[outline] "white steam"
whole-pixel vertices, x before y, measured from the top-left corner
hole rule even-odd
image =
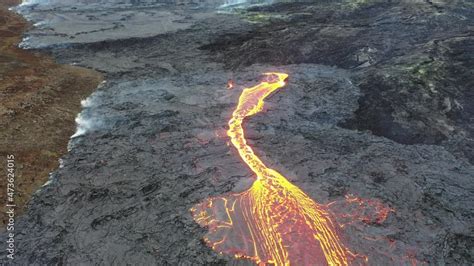
[[[88,120],[83,117],[82,113],[79,113],[75,120],[75,121],[77,125],[77,129],[75,133],[70,137],[73,138],[78,137],[83,135],[94,127],[94,123],[90,120]]]
[[[47,1],[43,0],[23,0],[21,4],[20,5],[20,6],[24,6],[43,3],[47,3],[50,1],[45,0]]]
[[[18,47],[24,49],[28,49],[30,47],[29,42],[30,44],[29,40],[30,42],[30,37],[24,37],[20,43],[19,43]]]
[[[88,114],[91,109],[97,106],[97,98],[99,98],[100,92],[95,92],[87,98],[81,101],[81,105],[83,110],[82,112],[78,114],[75,120],[77,127],[76,132],[70,138],[75,138],[83,135],[86,133],[101,127],[104,124],[101,120]],[[104,81],[97,87],[100,88],[107,82]]]

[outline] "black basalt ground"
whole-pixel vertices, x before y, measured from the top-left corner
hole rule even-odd
[[[419,3],[406,4],[377,2],[369,2],[350,5],[346,3],[284,4],[251,8],[250,11],[259,12],[274,18],[274,23],[236,36],[223,36],[213,43],[201,48],[217,53],[217,59],[231,68],[259,63],[280,64],[311,63],[335,66],[353,70],[354,79],[363,94],[359,101],[359,109],[354,113],[354,117],[341,123],[343,127],[361,130],[370,130],[373,134],[386,137],[403,144],[431,144],[444,145],[461,157],[473,162],[472,97],[472,56],[474,15],[471,4],[462,2],[454,5],[445,4]],[[456,139],[454,146],[451,140]]]
[[[53,173],[51,181],[34,195],[25,214],[17,223],[17,251],[15,265],[91,265],[236,265],[250,262],[214,253],[201,241],[206,231],[194,222],[189,211],[192,206],[210,196],[243,190],[251,181],[251,174],[228,143],[225,133],[228,121],[242,88],[255,85],[264,71],[283,71],[290,74],[289,84],[269,99],[263,111],[246,123],[248,141],[266,163],[286,176],[320,204],[343,200],[346,193],[379,200],[395,210],[384,223],[348,227],[345,238],[350,249],[369,256],[371,265],[387,265],[394,259],[411,259],[437,265],[469,265],[473,263],[474,238],[472,225],[474,211],[472,98],[473,22],[472,5],[467,3],[433,5],[427,2],[380,4],[324,1],[304,4],[282,4],[254,8],[231,15],[211,12],[207,16],[193,17],[195,10],[173,7],[163,7],[179,14],[186,13],[192,26],[151,37],[120,39],[52,46],[40,50],[53,54],[60,63],[73,63],[105,72],[107,82],[88,98],[84,105],[79,126],[84,131],[70,140],[70,152],[63,158],[62,167]],[[396,249],[391,249],[383,242],[366,240],[378,237],[395,242]],[[225,85],[231,78],[237,87],[228,91]],[[1,249],[2,264],[8,264]]]

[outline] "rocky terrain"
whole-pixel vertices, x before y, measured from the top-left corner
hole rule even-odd
[[[31,51],[27,51],[17,48],[18,44],[22,39],[22,33],[31,26],[21,16],[8,11],[9,7],[16,5],[18,1],[13,0],[0,2],[0,152],[1,157],[5,159],[8,154],[16,155],[16,196],[17,214],[20,214],[33,193],[43,184],[47,181],[49,173],[59,166],[58,159],[67,152],[67,145],[69,138],[75,131],[75,116],[81,109],[80,101],[84,99],[94,91],[102,79],[102,75],[92,70],[66,65],[57,65],[52,58]],[[0,185],[0,199],[2,203],[6,202],[7,183],[3,181]],[[0,224],[5,225],[5,205],[1,204]],[[6,164],[1,163],[0,168],[1,173],[6,173]]]
[[[78,129],[69,142],[69,153],[63,157],[61,166],[52,173],[50,181],[34,194],[27,211],[18,222],[16,264],[222,265],[250,264],[244,261],[215,253],[201,241],[206,231],[194,222],[189,211],[192,206],[210,196],[244,190],[251,182],[252,175],[229,145],[225,132],[228,120],[242,88],[255,85],[264,71],[284,71],[290,74],[289,84],[269,99],[263,111],[246,124],[248,139],[262,160],[289,178],[318,203],[341,202],[347,194],[379,200],[394,210],[382,223],[356,222],[344,227],[345,240],[352,251],[369,256],[369,265],[423,263],[441,265],[472,265],[474,258],[473,208],[474,204],[473,101],[473,6],[471,2],[413,1],[384,3],[380,1],[315,1],[307,3],[279,3],[218,12],[209,6],[144,3],[137,1],[121,6],[106,0],[101,9],[90,10],[86,4],[56,6],[40,5],[23,7],[20,11],[40,25],[28,33],[22,45],[51,55],[61,63],[83,66],[103,73],[107,82],[88,97],[78,118]],[[237,85],[231,90],[225,88],[229,78]],[[8,263],[2,248],[2,264]],[[86,23],[88,15],[95,17]]]

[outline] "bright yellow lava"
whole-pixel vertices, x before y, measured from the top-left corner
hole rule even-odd
[[[337,231],[337,226],[333,223],[329,214],[323,207],[315,202],[300,189],[275,170],[267,167],[255,154],[251,147],[247,145],[242,125],[244,118],[255,114],[261,111],[264,104],[263,100],[276,90],[284,86],[288,75],[284,73],[266,73],[268,80],[253,87],[244,89],[240,97],[239,102],[229,122],[229,129],[227,133],[243,160],[257,176],[251,187],[246,191],[208,199],[191,209],[195,221],[201,225],[208,227],[209,231],[204,239],[215,251],[253,260],[258,264],[290,265],[348,265],[348,257],[349,253],[340,241]]]

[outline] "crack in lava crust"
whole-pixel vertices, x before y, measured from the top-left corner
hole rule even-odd
[[[191,209],[194,218],[197,223],[210,229],[204,240],[217,252],[233,255],[239,258],[249,258],[258,264],[293,265],[347,265],[350,252],[344,247],[337,233],[337,225],[331,221],[330,215],[323,206],[315,202],[299,188],[291,183],[281,174],[265,165],[254,153],[251,147],[247,145],[242,125],[244,118],[255,114],[261,111],[264,104],[263,100],[276,90],[284,86],[288,75],[284,73],[266,73],[267,80],[253,87],[244,89],[240,97],[239,102],[229,122],[229,129],[226,133],[244,161],[258,177],[247,191],[207,199]]]

